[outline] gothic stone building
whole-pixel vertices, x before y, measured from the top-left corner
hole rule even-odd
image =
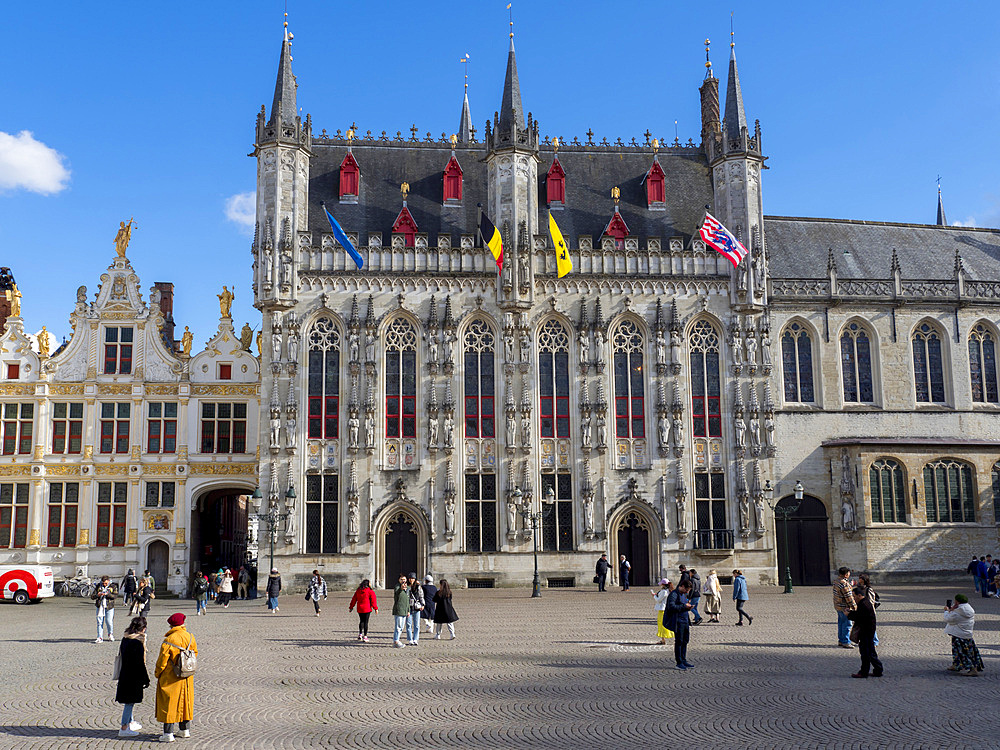
[[[48,341],[25,333],[21,316],[8,317],[0,342],[0,564],[49,564],[60,578],[79,572],[120,578],[128,568],[151,569],[159,587],[183,593],[191,570],[207,563],[240,563],[246,547],[248,497],[255,487],[259,391],[259,362],[241,343],[228,316],[220,318],[218,330],[201,352],[190,355],[191,333],[184,334],[182,347],[173,342],[172,284],[156,283],[143,300],[139,279],[128,258],[118,254],[102,276],[93,299],[81,285],[69,318],[73,329],[71,340],[50,355]]]

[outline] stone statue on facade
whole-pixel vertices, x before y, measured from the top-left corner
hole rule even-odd
[[[450,492],[445,499],[445,528],[446,534],[453,534],[455,526],[455,496]]]
[[[526,448],[530,446],[530,428],[531,420],[529,412],[526,411],[521,413],[520,425],[521,439],[522,447]]]
[[[288,360],[294,363],[298,363],[299,345],[300,339],[297,324],[289,326],[287,339],[288,351]]]
[[[359,525],[360,521],[359,504],[357,497],[350,497],[348,501],[348,535],[353,538],[357,538],[359,534]]]
[[[759,455],[761,450],[761,435],[759,419],[752,414],[748,422],[750,448],[754,456]]]
[[[273,283],[273,272],[274,260],[271,252],[266,251],[262,251],[263,262],[263,283],[269,285]]]
[[[667,346],[665,337],[663,331],[661,330],[656,332],[656,362],[658,366],[667,366]]]
[[[735,327],[731,333],[729,342],[734,366],[743,364],[743,346],[739,329]]]
[[[760,346],[761,350],[761,362],[766,367],[772,366],[771,345],[769,329],[765,326],[761,332]]]
[[[519,248],[518,259],[518,270],[519,284],[522,286],[527,286],[530,281],[530,275],[529,270],[530,260],[527,247]]]
[[[582,443],[583,447],[590,447],[592,440],[592,421],[591,416],[588,414],[581,419]]]
[[[762,534],[765,530],[765,506],[763,494],[757,494],[754,498],[756,521],[756,531]]]
[[[603,448],[607,446],[607,421],[603,412],[598,412],[596,419],[596,444],[598,448]]]
[[[231,309],[232,303],[235,297],[234,293],[235,287],[233,291],[228,290],[227,286],[223,286],[223,292],[217,295],[219,300],[221,317],[226,318],[231,318]]]
[[[358,448],[359,438],[359,432],[360,424],[359,419],[356,413],[352,412],[349,417],[348,421],[349,441],[349,448]]]
[[[438,360],[440,344],[440,338],[439,333],[435,330],[431,330],[428,334],[428,358],[430,363],[437,364]]]
[[[589,363],[589,338],[586,330],[580,330],[578,337],[579,363],[583,366],[587,366]]]
[[[756,366],[757,360],[757,354],[758,344],[754,329],[751,327],[747,329],[746,338],[746,363],[752,367]]]
[[[290,286],[292,282],[292,257],[290,252],[285,251],[280,254],[280,260],[281,284],[284,286]]]
[[[671,360],[675,365],[680,366],[682,357],[681,350],[681,339],[679,331],[673,330],[670,334]]]
[[[369,331],[366,335],[366,361],[371,363],[375,362],[375,358],[376,340],[374,334]]]
[[[522,330],[519,337],[520,353],[520,362],[527,364],[530,360],[530,354],[531,342],[530,335],[527,330]]]
[[[740,498],[739,503],[740,531],[747,531],[750,527],[750,523],[749,514],[750,510],[748,497],[745,496]]]
[[[452,416],[446,414],[444,422],[444,443],[446,448],[454,448],[454,420]]]
[[[840,485],[842,505],[841,511],[842,515],[842,531],[853,531],[857,529],[854,505],[855,486],[850,457],[845,447],[841,453],[842,469],[842,476]]]
[[[507,501],[506,510],[508,534],[513,535],[516,531],[516,525],[517,507],[512,497]]]
[[[366,439],[365,444],[366,448],[374,448],[375,442],[375,421],[373,412],[367,412],[365,419],[365,423]]]
[[[853,505],[845,499],[842,505],[842,527],[844,530],[851,531],[855,530],[856,526],[854,510]]]
[[[769,452],[774,450],[776,448],[774,432],[775,434],[775,423],[773,414],[769,413],[765,413],[764,418],[764,443]]]
[[[509,329],[504,332],[504,349],[505,361],[508,363],[515,363],[515,343],[513,330]]]
[[[43,357],[49,356],[51,341],[51,335],[47,330],[46,326],[43,326],[41,331],[37,335],[37,339],[39,350],[39,354]]]
[[[665,449],[669,447],[669,434],[670,430],[669,419],[666,414],[661,414],[658,419],[658,432],[659,446]]]
[[[272,362],[281,362],[281,353],[282,347],[281,332],[279,327],[276,325],[272,327],[271,343],[272,351]]]
[[[592,495],[589,494],[584,497],[585,525],[585,532],[589,534],[593,533],[594,529],[594,500]]]
[[[506,442],[508,447],[516,446],[516,420],[513,412],[508,412],[506,420]]]
[[[297,421],[295,415],[290,415],[286,417],[286,447],[293,450],[296,446],[296,431]]]
[[[276,406],[270,409],[269,429],[270,427],[270,448],[276,450],[279,448],[280,424],[280,411]]]
[[[449,364],[453,362],[455,349],[457,342],[457,336],[454,331],[450,331],[444,336],[443,343],[443,362]]]
[[[436,448],[438,444],[439,436],[439,419],[435,414],[428,417],[428,424],[429,442],[430,446]]]
[[[734,417],[734,429],[737,452],[739,453],[745,451],[747,439],[746,436],[746,423],[741,417]]]
[[[672,427],[675,449],[682,449],[684,444],[683,423],[680,417],[675,416],[672,420]]]
[[[351,331],[348,336],[349,346],[349,362],[359,362],[360,349],[359,334],[355,331]]]
[[[240,345],[242,350],[249,352],[252,344],[253,334],[253,330],[246,322],[240,332]]]

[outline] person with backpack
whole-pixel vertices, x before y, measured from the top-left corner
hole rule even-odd
[[[108,641],[114,641],[113,633],[115,592],[111,585],[110,577],[104,575],[91,597],[96,606],[97,630],[97,637],[94,643],[102,643],[104,631],[106,626]]]
[[[401,642],[401,638],[406,629],[408,619],[410,610],[410,596],[407,578],[404,574],[400,574],[397,585],[394,590],[394,603],[392,612],[394,619],[394,628],[393,645],[397,648],[404,648],[406,645]]]
[[[155,591],[156,582],[154,577],[149,570],[145,570],[143,574],[143,578],[145,578],[149,586]]]
[[[313,603],[315,611],[315,616],[319,617],[321,612],[319,601],[320,597],[327,600],[327,585],[324,579],[320,575],[318,570],[314,569],[305,598],[308,602],[310,599]]]
[[[278,598],[282,587],[282,583],[277,568],[272,568],[267,580],[266,592],[268,599],[267,605],[273,614],[278,612]]]
[[[120,590],[123,596],[123,604],[130,605],[132,596],[138,591],[138,580],[132,568],[129,568],[120,585]]]
[[[123,705],[123,709],[119,737],[136,737],[142,725],[133,719],[134,704],[142,702],[144,689],[149,687],[150,681],[146,666],[146,636],[147,620],[142,617],[136,617],[131,621],[122,638],[113,676],[117,683],[115,701]]]
[[[420,623],[420,618],[425,606],[424,594],[421,585],[417,579],[417,574],[413,571],[408,578],[408,582],[410,602],[410,610],[406,626],[408,639],[407,645],[419,645]]]
[[[134,614],[149,618],[148,617],[151,606],[151,600],[156,598],[152,587],[146,579],[142,578],[139,582],[139,590],[133,598],[132,606],[134,610]]]
[[[662,623],[665,628],[674,634],[674,654],[677,669],[686,670],[694,666],[687,659],[687,648],[690,637],[690,626],[689,613],[691,606],[687,598],[690,590],[690,584],[689,579],[678,583],[676,587],[667,597]]]
[[[377,598],[375,592],[370,586],[369,579],[363,579],[354,593],[349,606],[349,612],[353,611],[356,606],[359,617],[359,628],[358,641],[369,642],[368,634],[369,620],[372,612],[378,613]]]
[[[192,584],[192,593],[196,603],[196,616],[206,614],[207,608],[207,600],[209,584],[207,579],[201,571],[198,571],[194,577]]]
[[[193,717],[193,676],[197,646],[195,639],[185,628],[185,614],[175,613],[166,620],[170,627],[161,646],[155,669],[157,681],[156,704],[156,720],[163,724],[163,733],[158,740],[162,742],[173,742],[176,735],[182,738],[190,737],[189,724]]]

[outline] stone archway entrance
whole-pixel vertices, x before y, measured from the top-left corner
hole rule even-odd
[[[222,488],[208,491],[199,496],[192,512],[190,527],[191,549],[191,574],[197,570],[214,571],[223,566],[237,568],[246,562],[249,503],[249,494],[246,490],[235,488]]]
[[[617,525],[616,533],[618,555],[624,554],[631,565],[631,585],[640,586],[649,586],[651,577],[650,572],[650,529],[646,518],[634,510],[630,510],[624,514]],[[617,555],[615,559],[615,565],[619,559]]]
[[[776,528],[778,572],[779,581],[784,583],[786,566],[790,568],[794,585],[818,586],[831,584],[828,537],[828,522],[826,508],[820,499],[805,495],[799,507],[787,520],[787,544],[786,548],[784,521],[776,517]],[[796,500],[792,497],[785,497],[778,503],[778,507],[794,506]]]
[[[375,552],[375,585],[390,589],[395,587],[399,575],[415,572],[420,579],[427,571],[428,533],[426,520],[422,515],[419,508],[409,503],[396,503],[379,514],[374,528]]]

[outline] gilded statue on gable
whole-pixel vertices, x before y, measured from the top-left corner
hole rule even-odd
[[[126,258],[126,251],[131,237],[131,233],[133,226],[133,218],[130,218],[127,224],[124,221],[120,222],[120,227],[115,238],[115,247],[118,257],[122,258]]]
[[[233,291],[228,290],[227,286],[223,286],[223,292],[218,295],[220,306],[220,312],[222,317],[227,318],[231,318],[231,308],[235,295],[234,296],[235,285]]]

